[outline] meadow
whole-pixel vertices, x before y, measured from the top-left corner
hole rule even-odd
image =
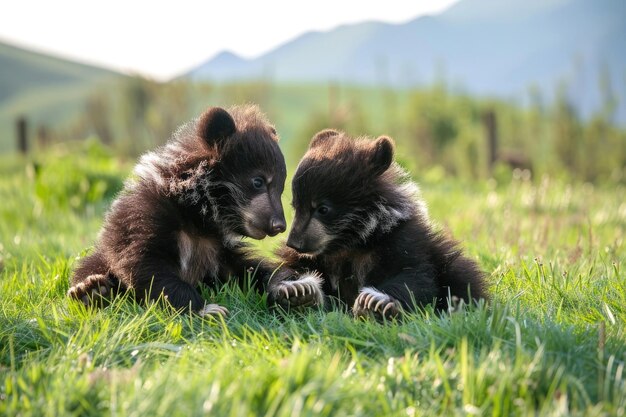
[[[121,298],[103,310],[89,310],[65,297],[72,267],[94,242],[106,210],[132,167],[133,158],[120,158],[96,142],[61,144],[35,157],[1,156],[0,166],[0,415],[41,416],[77,415],[164,416],[222,415],[227,416],[390,416],[481,415],[618,416],[626,414],[626,247],[626,187],[618,182],[587,183],[543,175],[530,179],[517,172],[499,179],[462,180],[435,168],[413,171],[438,227],[462,241],[465,251],[485,269],[492,294],[491,303],[439,315],[428,308],[386,325],[354,319],[343,312],[310,311],[291,315],[268,311],[262,294],[232,286],[201,289],[205,299],[227,306],[232,314],[224,320],[204,319]],[[279,240],[261,242],[260,249],[267,254]],[[288,191],[284,196],[284,207],[289,208]]]

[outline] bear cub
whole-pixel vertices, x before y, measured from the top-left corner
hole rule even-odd
[[[352,139],[344,133],[333,130],[325,130],[315,135],[293,178],[292,187],[295,218],[285,247],[278,250],[285,266],[303,274],[301,280],[281,283],[270,296],[273,302],[284,307],[297,307],[322,301],[322,295],[337,298],[357,316],[372,316],[379,320],[394,318],[404,310],[433,303],[438,311],[448,308],[450,299],[468,302],[488,297],[483,274],[476,263],[463,255],[456,242],[435,229],[429,220],[425,205],[419,196],[417,187],[399,165],[393,162],[393,142],[384,136],[373,141],[365,139]]]
[[[286,225],[281,200],[286,174],[285,161],[279,148],[276,130],[255,105],[224,108],[211,107],[197,119],[181,126],[165,146],[142,156],[134,170],[135,178],[128,181],[120,195],[113,203],[106,217],[93,254],[83,259],[74,271],[68,295],[88,305],[106,301],[116,293],[132,289],[137,300],[155,300],[162,296],[176,309],[190,309],[201,314],[227,314],[226,308],[213,304],[206,305],[196,288],[201,282],[214,286],[227,280],[231,275],[240,277],[241,282],[247,270],[255,270],[253,285],[262,289],[273,271],[272,266],[252,256],[242,237],[258,239],[284,232]]]

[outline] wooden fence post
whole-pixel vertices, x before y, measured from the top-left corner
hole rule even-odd
[[[27,119],[23,116],[19,116],[16,122],[17,146],[19,152],[25,155],[28,153],[27,126]]]
[[[490,175],[493,171],[493,168],[498,157],[497,153],[498,151],[498,142],[497,121],[495,113],[493,110],[487,110],[483,115],[483,122],[485,127],[487,139],[488,153],[488,167]]]

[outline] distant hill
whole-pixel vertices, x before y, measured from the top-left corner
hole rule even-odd
[[[113,71],[94,66],[79,63],[31,51],[0,42],[0,102],[18,94],[22,94],[28,90],[51,86],[68,85],[80,83],[88,83],[108,78],[119,76],[120,74]]]
[[[45,54],[31,51],[0,42],[0,151],[13,148],[14,120],[18,115],[26,115],[31,122],[31,126],[42,124],[49,126],[59,125],[78,114],[88,94],[98,85],[118,79],[122,74],[95,66],[83,64]]]
[[[519,97],[532,85],[551,95],[560,82],[568,82],[570,96],[584,113],[589,114],[601,101],[599,82],[602,73],[607,73],[614,90],[622,101],[626,98],[626,0],[463,0],[439,15],[423,17],[398,25],[370,22],[340,27],[332,31],[307,33],[255,59],[246,60],[231,53],[222,53],[186,74],[191,78],[223,81],[263,77],[279,81],[336,81],[367,84],[386,84],[400,86],[427,84],[442,77],[455,86],[473,93],[502,96]],[[626,120],[626,108],[622,102],[620,119]]]

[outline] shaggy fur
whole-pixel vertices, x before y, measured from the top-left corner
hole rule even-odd
[[[396,316],[403,310],[434,303],[437,309],[448,308],[449,299],[469,301],[487,297],[483,275],[476,263],[462,254],[457,243],[434,229],[429,220],[426,208],[419,196],[417,187],[397,164],[393,163],[393,144],[389,138],[381,137],[374,141],[363,139],[355,140],[340,132],[326,129],[314,137],[295,174],[292,185],[295,216],[287,244],[279,253],[287,267],[302,273],[317,271],[325,281],[312,292],[320,291],[325,295],[335,297],[351,308],[356,316],[371,315],[388,318]],[[297,305],[302,299],[277,295],[271,300],[279,304]],[[319,299],[310,295],[307,299]]]
[[[279,148],[275,129],[255,105],[228,109],[210,108],[197,119],[182,126],[165,146],[142,156],[134,171],[135,177],[127,182],[120,196],[116,199],[107,215],[94,252],[80,262],[73,274],[69,296],[82,300],[86,305],[109,297],[112,293],[131,289],[139,300],[155,300],[162,295],[177,309],[189,308],[197,312],[225,313],[219,306],[206,306],[196,288],[200,281],[213,286],[233,276],[244,277],[249,268],[257,269],[255,286],[262,288],[272,272],[272,266],[249,255],[247,247],[240,239],[245,236],[257,239],[283,232],[286,228],[281,199],[286,173],[284,158]]]

